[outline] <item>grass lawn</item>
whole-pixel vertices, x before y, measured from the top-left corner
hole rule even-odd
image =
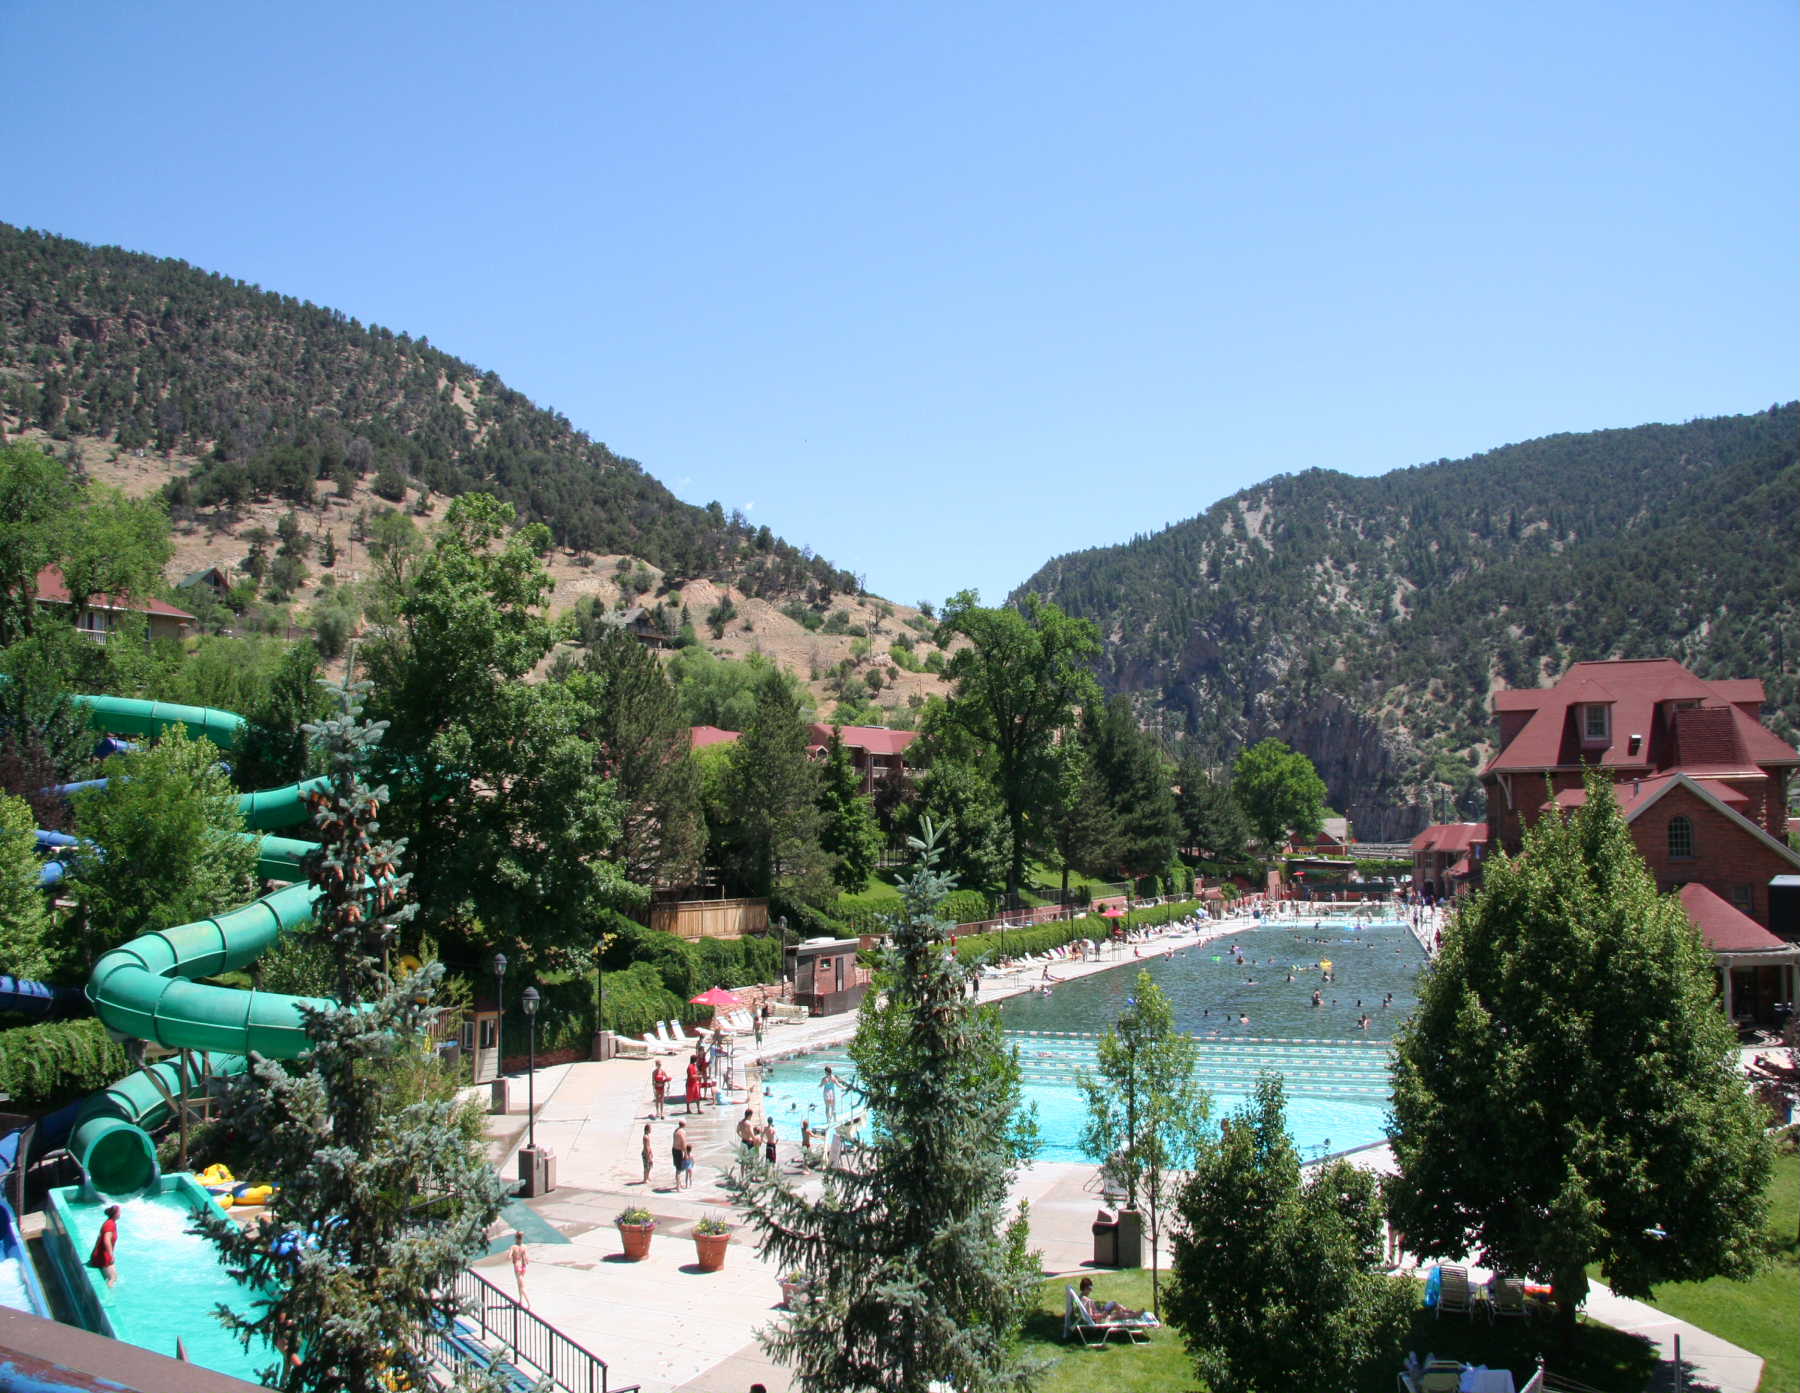
[[[1770,1183],[1767,1226],[1774,1251],[1770,1263],[1755,1278],[1742,1282],[1716,1278],[1704,1282],[1672,1283],[1657,1288],[1653,1305],[1663,1311],[1755,1353],[1766,1361],[1759,1389],[1766,1393],[1787,1393],[1800,1388],[1800,1352],[1797,1348],[1796,1311],[1800,1309],[1800,1249],[1796,1242],[1796,1227],[1800,1220],[1800,1156],[1790,1149],[1778,1156]]]
[[[1535,1369],[1537,1353],[1543,1352],[1551,1371],[1583,1382],[1602,1393],[1642,1393],[1655,1365],[1646,1341],[1594,1323],[1581,1322],[1572,1349],[1562,1349],[1550,1330],[1507,1322],[1495,1326],[1455,1315],[1439,1319],[1421,1306],[1406,1342],[1356,1393],[1391,1393],[1408,1349],[1510,1369],[1521,1386]],[[1204,1388],[1178,1333],[1166,1327],[1151,1332],[1149,1345],[1135,1346],[1113,1339],[1099,1349],[1060,1340],[1066,1287],[1079,1281],[1079,1277],[1055,1277],[1041,1283],[1038,1309],[1022,1333],[1025,1354],[1048,1365],[1037,1386],[1041,1393],[1089,1393],[1101,1389],[1125,1393],[1200,1393]],[[1097,1271],[1093,1274],[1096,1297],[1147,1310],[1150,1305],[1149,1271]],[[1764,1388],[1782,1387],[1765,1380]]]
[[[1049,1365],[1036,1387],[1039,1393],[1093,1393],[1097,1390],[1117,1390],[1121,1393],[1176,1393],[1203,1388],[1179,1335],[1166,1327],[1150,1331],[1148,1345],[1131,1345],[1114,1336],[1101,1348],[1087,1349],[1075,1337],[1066,1345],[1060,1339],[1067,1287],[1079,1283],[1079,1276],[1050,1278],[1041,1284],[1038,1311],[1027,1322],[1023,1335],[1024,1353]],[[1115,1272],[1102,1270],[1093,1273],[1096,1298],[1148,1310],[1151,1284],[1148,1269]]]

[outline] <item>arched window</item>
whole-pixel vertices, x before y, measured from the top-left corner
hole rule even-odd
[[[1694,856],[1694,843],[1692,823],[1688,817],[1678,815],[1669,822],[1667,830],[1668,853],[1671,858],[1690,859]]]

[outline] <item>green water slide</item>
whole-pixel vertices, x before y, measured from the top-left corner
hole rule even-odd
[[[205,738],[224,749],[234,749],[249,725],[242,716],[219,709],[112,696],[82,695],[71,700],[86,712],[90,726],[113,734],[151,736],[173,725],[181,725],[195,738]],[[324,788],[329,780],[319,778],[238,796],[238,808],[247,829],[264,830],[295,825],[308,817],[305,799],[310,792]]]
[[[293,1058],[307,1050],[301,1007],[330,1008],[331,1001],[207,985],[196,980],[245,967],[267,950],[281,933],[310,919],[314,890],[298,882],[217,916],[140,935],[102,957],[91,974],[86,993],[97,1015],[111,1031],[168,1047],[202,1052],[197,1064],[212,1074],[242,1073],[251,1050],[272,1058]],[[114,1195],[134,1194],[155,1183],[158,1172],[149,1129],[164,1120],[183,1083],[177,1061],[166,1061],[135,1072],[83,1102],[67,1146],[95,1189]],[[148,735],[176,723],[229,749],[246,726],[241,717],[213,709],[108,697],[80,697],[93,727],[118,733]],[[261,827],[294,825],[307,819],[306,792],[329,782],[321,779],[245,796]],[[289,838],[258,837],[259,874],[268,879],[298,880],[301,860],[314,844]]]

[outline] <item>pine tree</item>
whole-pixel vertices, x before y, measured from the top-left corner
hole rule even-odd
[[[820,775],[819,811],[821,820],[820,839],[823,849],[833,858],[832,875],[837,888],[847,892],[862,891],[879,862],[884,840],[871,798],[864,795],[848,749],[843,743],[840,728],[833,728]]]
[[[870,1390],[915,1393],[937,1382],[971,1393],[1028,1386],[1013,1345],[1032,1298],[1037,1259],[1026,1250],[1025,1212],[1006,1222],[1008,1182],[1030,1143],[1015,1117],[1020,1095],[1018,1061],[1004,1043],[998,1010],[969,1003],[966,973],[948,949],[949,925],[936,914],[951,881],[936,869],[937,847],[928,827],[915,871],[901,886],[903,903],[882,968],[885,991],[868,996],[850,1053],[876,1126],[867,1146],[854,1159],[826,1172],[821,1199],[807,1200],[761,1161],[749,1161],[730,1182],[762,1236],[761,1253],[807,1275],[812,1300],[788,1321],[759,1337],[770,1354],[790,1367],[806,1393]]]
[[[499,1180],[482,1155],[480,1116],[457,1099],[455,1081],[437,1060],[430,1038],[441,968],[433,963],[402,983],[385,966],[398,930],[416,908],[403,900],[410,876],[398,870],[403,845],[382,838],[378,818],[387,790],[365,784],[360,772],[383,727],[360,721],[360,686],[341,690],[341,714],[310,728],[327,758],[332,787],[315,799],[314,823],[322,844],[307,860],[308,882],[316,889],[315,928],[335,963],[340,1002],[324,1009],[301,1007],[311,1052],[295,1065],[253,1056],[252,1071],[230,1092],[223,1115],[245,1139],[255,1173],[284,1177],[261,1226],[251,1231],[215,1215],[201,1221],[232,1273],[268,1295],[251,1315],[219,1314],[245,1341],[266,1340],[282,1357],[263,1380],[281,1389],[357,1393],[426,1386],[428,1337],[453,1315],[452,1280],[482,1248],[503,1196]]]

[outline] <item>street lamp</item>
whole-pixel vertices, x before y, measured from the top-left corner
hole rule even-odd
[[[535,1020],[541,996],[535,987],[527,987],[522,996],[522,1007],[528,1019],[528,1149],[535,1152]]]
[[[783,915],[778,917],[777,924],[780,933],[783,953],[782,960],[781,973],[784,984],[788,979],[789,972],[787,955],[789,926],[787,916]]]
[[[536,987],[528,987],[522,994],[522,1007],[528,1019],[528,1122],[527,1145],[519,1152],[519,1168],[523,1196],[530,1198],[555,1190],[553,1158],[538,1148],[535,1142],[535,1022],[541,998]]]
[[[495,1028],[495,1076],[492,1082],[490,1111],[499,1114],[508,1112],[507,1083],[504,1074],[503,1065],[504,980],[508,959],[503,952],[496,952],[491,963],[491,969],[495,979],[495,996],[497,1016]]]

